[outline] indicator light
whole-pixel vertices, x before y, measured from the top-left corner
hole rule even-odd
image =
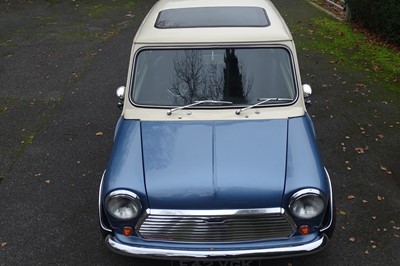
[[[122,227],[122,232],[124,236],[131,236],[133,233],[133,229],[131,227],[127,226],[123,228]]]
[[[303,225],[297,230],[299,231],[301,235],[308,235],[310,232],[310,227],[307,225]]]

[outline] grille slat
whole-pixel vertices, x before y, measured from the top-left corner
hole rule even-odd
[[[205,216],[203,211],[201,216],[196,216],[195,212],[190,215],[182,215],[182,211],[177,211],[173,215],[174,211],[168,210],[168,215],[162,214],[158,214],[163,211],[157,210],[154,214],[150,209],[147,216],[142,218],[137,227],[137,231],[141,237],[147,240],[160,240],[176,242],[190,242],[194,243],[247,241],[251,241],[286,238],[292,235],[295,230],[295,226],[290,217],[285,214],[283,210],[279,209],[280,213],[272,213],[267,209],[263,209],[255,213],[253,212],[243,216],[243,209],[241,215],[232,214],[228,215],[219,215],[214,211],[210,216]]]

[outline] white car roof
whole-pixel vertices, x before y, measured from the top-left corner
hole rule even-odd
[[[190,44],[197,43],[201,44],[208,43],[261,43],[272,42],[291,41],[292,37],[290,32],[282,18],[272,3],[268,0],[174,0],[160,0],[154,6],[142,24],[135,37],[134,43],[139,44]],[[207,8],[215,7],[221,9],[221,7],[245,8],[254,7],[265,11],[269,24],[268,26],[242,26],[204,27],[200,26],[196,27],[177,27],[157,28],[156,23],[161,11],[194,8],[198,7]]]

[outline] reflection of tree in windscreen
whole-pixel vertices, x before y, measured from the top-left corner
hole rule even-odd
[[[210,60],[203,58],[203,53],[198,50],[186,50],[183,56],[174,60],[174,68],[175,74],[171,84],[171,92],[177,97],[177,101],[182,104],[187,104],[192,103],[197,100],[226,100],[236,102],[244,102],[247,95],[251,87],[252,82],[246,79],[244,68],[240,66],[239,62],[234,49],[226,49],[224,57],[224,61],[219,64],[214,59]]]
[[[246,79],[245,71],[239,65],[239,61],[235,53],[235,49],[226,49],[225,55],[224,57],[225,67],[223,71],[224,73],[224,99],[230,101],[234,102],[241,103],[245,102],[245,99],[249,91],[251,86],[251,82]],[[244,79],[246,84],[242,83]],[[246,88],[243,87],[246,85]]]

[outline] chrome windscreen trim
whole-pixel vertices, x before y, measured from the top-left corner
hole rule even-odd
[[[137,66],[137,57],[140,52],[144,50],[158,50],[195,49],[217,49],[232,48],[244,49],[271,48],[281,48],[286,50],[290,55],[291,68],[294,72],[292,74],[293,78],[295,94],[292,102],[286,103],[276,104],[270,107],[290,106],[296,103],[299,99],[302,94],[299,87],[299,81],[298,72],[296,68],[296,62],[295,55],[292,50],[288,45],[282,44],[268,44],[268,43],[256,45],[256,44],[233,43],[229,44],[230,43],[219,45],[210,43],[203,45],[169,45],[171,44],[163,45],[152,45],[141,47],[135,51],[132,55],[131,62],[132,65],[131,70],[127,84],[128,92],[128,97],[130,104],[138,108],[161,109],[169,109],[177,106],[170,106],[141,104],[137,103],[133,100],[133,95],[134,91],[133,84],[135,77],[134,73]],[[241,106],[241,107],[245,107],[247,105],[238,105],[238,106],[214,108],[210,110],[227,109],[236,109]]]

